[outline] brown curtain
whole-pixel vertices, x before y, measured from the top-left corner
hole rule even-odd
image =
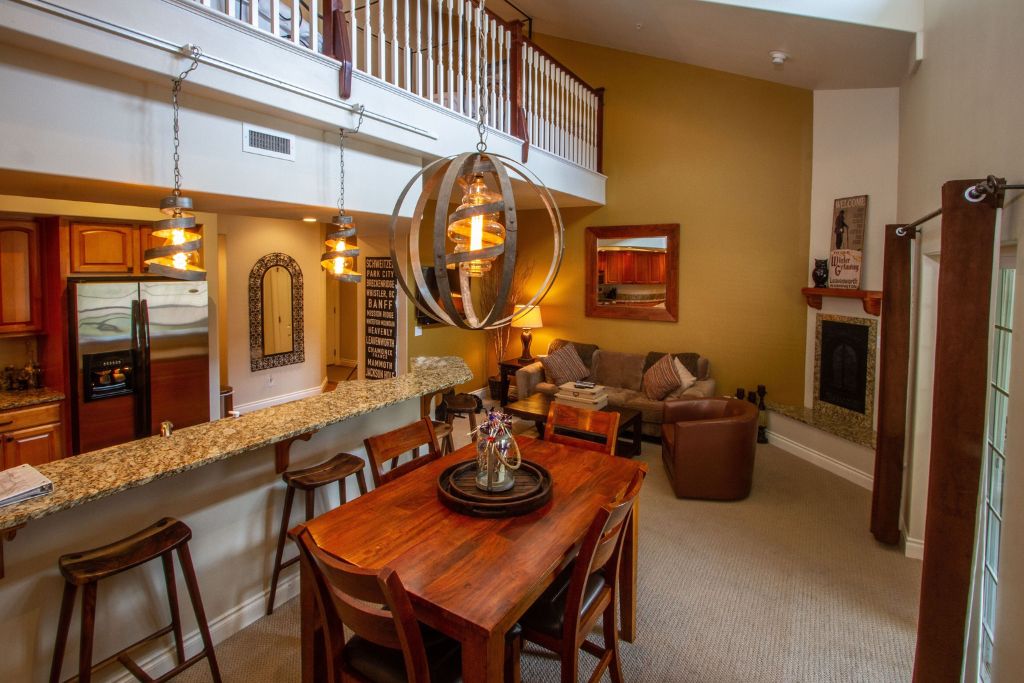
[[[964,654],[980,476],[982,470],[988,361],[989,316],[995,221],[998,200],[991,196],[977,205],[964,199],[964,190],[979,181],[949,181],[942,188],[941,262],[939,275],[930,468],[917,647],[913,680],[922,683],[959,682]]]
[[[912,251],[911,242],[917,234],[912,230],[900,235],[901,225],[886,225],[883,270],[883,289],[880,352],[878,419],[871,521],[871,532],[878,541],[892,545],[898,544],[900,539],[899,524],[903,479],[904,448],[907,425],[907,407],[910,348]]]

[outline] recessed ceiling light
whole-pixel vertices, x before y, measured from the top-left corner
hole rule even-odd
[[[317,222],[317,218],[308,216],[307,217],[303,217],[301,221],[311,223],[313,222]]]

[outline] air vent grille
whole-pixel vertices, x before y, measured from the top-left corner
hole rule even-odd
[[[295,135],[243,123],[243,151],[275,158],[295,161]]]

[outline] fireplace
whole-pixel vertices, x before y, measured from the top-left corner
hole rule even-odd
[[[818,314],[815,362],[814,411],[828,412],[870,428],[873,423],[873,414],[877,321],[873,319]]]

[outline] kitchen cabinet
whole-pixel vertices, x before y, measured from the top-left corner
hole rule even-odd
[[[0,449],[3,469],[25,464],[36,466],[60,459],[63,455],[63,432],[60,417],[60,403],[53,403],[44,405],[12,410],[0,411]]]
[[[607,284],[663,284],[666,276],[666,256],[665,252],[629,251],[603,251],[598,254],[598,268],[604,275],[603,282]]]
[[[125,274],[134,272],[136,267],[137,237],[137,229],[134,225],[72,222],[70,226],[70,269],[73,274],[107,273]]]
[[[41,316],[42,298],[39,262],[39,239],[38,224],[30,221],[0,221],[0,335],[32,333],[41,331]]]

